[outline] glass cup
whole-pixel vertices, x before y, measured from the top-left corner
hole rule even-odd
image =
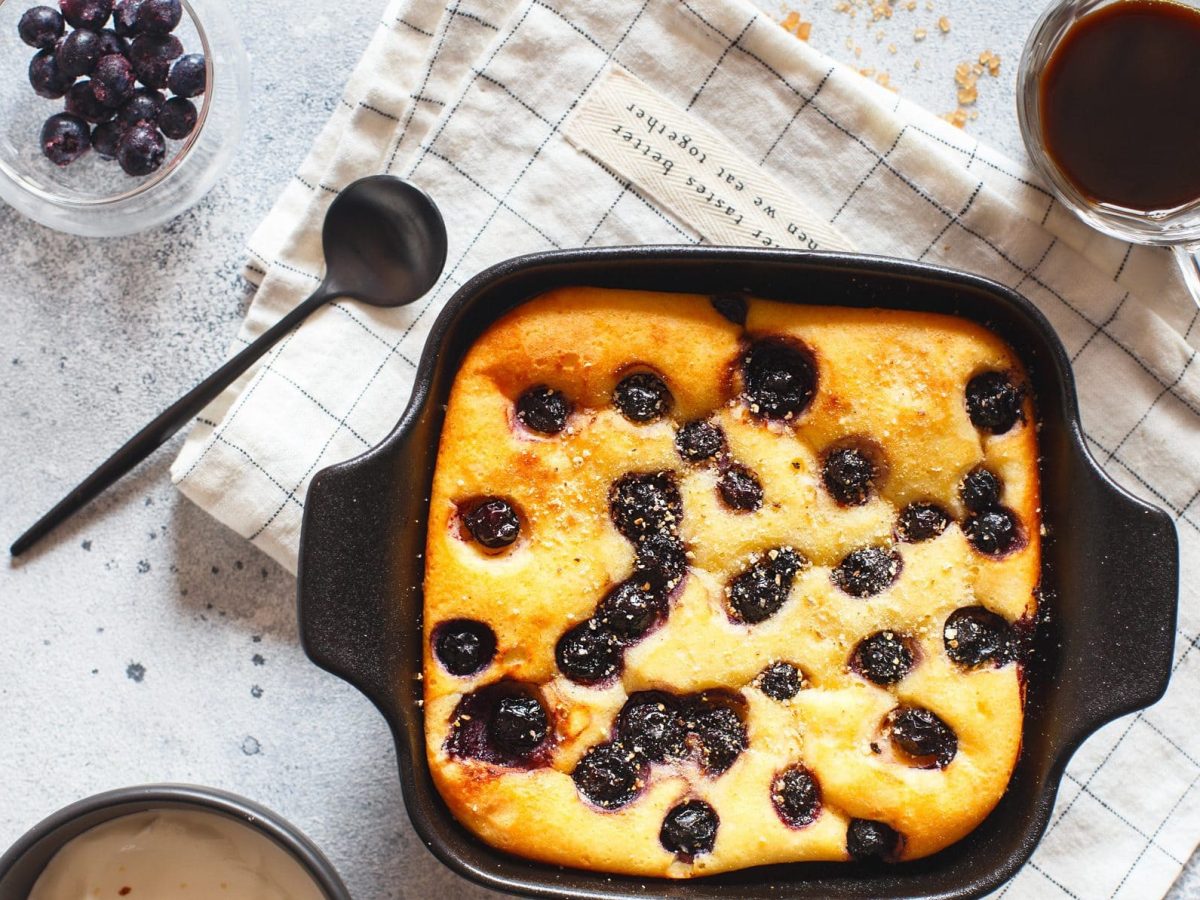
[[[1125,0],[1060,0],[1048,8],[1038,20],[1024,49],[1017,78],[1018,92],[1017,101],[1020,130],[1031,161],[1061,204],[1098,231],[1128,242],[1171,247],[1182,270],[1185,282],[1195,301],[1200,307],[1200,198],[1175,209],[1151,211],[1134,210],[1096,201],[1084,195],[1063,172],[1047,151],[1041,116],[1041,79],[1049,61],[1066,35],[1080,19],[1097,10]],[[1200,0],[1172,0],[1183,5],[1200,8]],[[1185,110],[1180,110],[1181,115],[1191,114]]]
[[[142,231],[177,216],[202,199],[229,165],[242,133],[248,112],[250,84],[249,63],[234,18],[223,0],[182,0],[184,16],[175,33],[187,53],[204,53],[207,66],[207,91],[195,100],[199,121],[191,134],[182,141],[168,140],[165,162],[155,173],[141,177],[128,176],[114,160],[102,160],[93,150],[67,167],[54,166],[40,150],[41,124],[52,115],[63,112],[63,100],[47,100],[35,94],[28,80],[28,65],[37,51],[20,41],[16,23],[27,9],[39,5],[58,6],[53,0],[0,0],[0,198],[33,220],[57,230],[90,237],[114,237]]]

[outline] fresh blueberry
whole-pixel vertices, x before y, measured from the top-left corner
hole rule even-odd
[[[651,373],[636,373],[626,377],[616,386],[613,396],[614,403],[624,416],[631,421],[641,424],[652,422],[668,414],[673,406],[673,398],[667,386],[660,377]]]
[[[670,758],[679,758],[686,755],[687,728],[674,697],[657,691],[633,695],[627,700],[618,717],[617,729],[621,742],[633,752],[648,762],[662,762]]]
[[[959,608],[949,616],[945,624],[943,636],[947,655],[955,662],[965,666],[972,667],[987,663],[1003,665],[1016,658],[1018,647],[1017,637],[1012,627],[1004,618],[981,606]]]
[[[873,820],[861,819],[852,819],[847,832],[847,851],[852,858],[858,861],[893,861],[897,858],[901,842],[900,834],[885,823]]]
[[[768,419],[789,419],[802,413],[810,404],[817,389],[817,374],[815,366],[809,354],[791,343],[778,339],[764,339],[753,344],[742,363],[742,374],[744,386],[744,397],[754,415]]]
[[[21,40],[28,45],[41,50],[52,49],[64,32],[63,16],[55,9],[45,6],[37,6],[25,11],[21,16],[18,23],[18,30]]]
[[[159,115],[158,125],[167,137],[174,140],[182,140],[188,137],[195,128],[198,120],[198,113],[196,107],[191,101],[181,97],[171,97],[164,105]]]
[[[492,629],[484,623],[468,619],[458,619],[442,623],[435,628],[433,638],[434,651],[438,659],[451,674],[462,677],[475,674],[490,665],[496,650],[496,638]]]
[[[135,89],[136,80],[131,66],[123,56],[113,54],[101,57],[94,70],[91,81],[93,91],[97,100],[106,107],[113,108],[120,107],[129,100]]]
[[[992,472],[985,468],[976,468],[966,475],[961,484],[959,491],[961,499],[969,511],[978,512],[994,506],[999,503],[1002,487],[1000,479]]]
[[[50,161],[58,166],[67,166],[85,154],[91,147],[90,131],[86,122],[79,117],[66,113],[61,113],[49,118],[44,125],[40,136],[42,151]]]
[[[57,60],[59,68],[64,76],[75,78],[90,74],[100,58],[101,40],[96,32],[85,30],[77,30],[70,33],[57,47]]]
[[[518,399],[515,405],[517,419],[528,428],[536,432],[551,435],[560,433],[564,429],[573,410],[572,404],[563,393],[543,385],[532,388],[524,392]]]
[[[572,777],[579,792],[596,805],[604,809],[614,809],[626,804],[633,798],[642,784],[643,766],[636,754],[617,741],[592,747],[583,756],[572,773]]]
[[[499,748],[514,755],[521,756],[529,754],[545,740],[549,731],[549,723],[545,709],[539,700],[531,696],[517,695],[502,698],[497,704],[489,726],[489,735]]]
[[[122,169],[131,176],[144,176],[155,172],[161,165],[165,156],[165,141],[162,134],[153,126],[146,123],[139,123],[126,130],[119,140],[117,159]]]
[[[138,88],[124,105],[120,109],[117,115],[117,120],[125,129],[139,123],[156,124],[165,102],[164,94],[149,88]]]
[[[682,513],[682,498],[672,475],[666,472],[643,474],[630,474],[623,476],[611,487],[609,498],[610,514],[615,525],[623,535],[631,540],[653,533],[675,533]]]
[[[117,34],[115,30],[111,29],[104,29],[99,32],[100,44],[100,57],[111,55],[118,55],[125,56],[129,50],[129,42]]]
[[[719,493],[726,505],[735,510],[746,512],[755,511],[762,507],[764,493],[762,484],[753,472],[741,465],[732,465],[722,473],[718,483]]]
[[[904,707],[889,713],[889,723],[893,743],[907,755],[918,760],[928,758],[932,760],[931,765],[942,769],[951,762],[957,753],[958,744],[956,734],[943,720],[930,710],[919,707]]]
[[[73,28],[94,31],[101,29],[108,20],[112,12],[112,0],[59,0],[59,5],[66,20]]]
[[[913,667],[914,656],[907,640],[892,631],[881,631],[870,636],[859,643],[851,657],[851,668],[873,683],[883,686],[897,683],[905,677]]]
[[[510,546],[518,538],[520,530],[520,520],[513,506],[506,500],[499,498],[488,498],[474,505],[463,517],[463,521],[473,538],[484,547],[490,549],[500,549]]]
[[[182,6],[179,0],[144,0],[136,10],[134,18],[135,27],[139,33],[154,35],[166,35],[173,31],[179,24],[182,18]]]
[[[966,389],[966,402],[970,420],[976,428],[994,434],[1006,434],[1023,416],[1024,390],[1013,383],[1006,373],[995,371],[988,371],[971,378]]]
[[[133,41],[130,47],[128,57],[139,80],[145,86],[161,90],[168,85],[171,62],[182,55],[183,47],[179,40],[172,35],[139,34]]]
[[[950,515],[936,503],[916,502],[905,507],[900,514],[896,529],[896,536],[899,541],[907,543],[920,543],[937,537],[943,533],[950,523]]]
[[[809,825],[815,820],[821,809],[821,792],[816,780],[810,771],[801,765],[795,765],[782,772],[773,780],[771,788],[771,799],[780,818],[791,827],[798,828]]]
[[[123,38],[132,38],[136,33],[136,16],[139,8],[145,0],[119,0],[114,8],[113,20],[116,33]]]
[[[786,600],[795,576],[807,562],[789,546],[771,551],[754,561],[748,569],[734,578],[728,589],[729,602],[734,620],[748,624],[755,624],[763,621],[775,614],[782,606]]]
[[[748,313],[748,302],[744,296],[733,294],[717,295],[710,298],[711,304],[720,315],[733,324],[741,326],[745,325]]]
[[[74,79],[63,75],[58,65],[56,55],[53,50],[43,50],[36,54],[31,61],[29,69],[29,80],[35,92],[40,96],[47,99],[61,99],[74,82]]]
[[[661,595],[651,590],[646,590],[638,580],[626,580],[609,591],[601,601],[597,609],[596,618],[603,628],[625,643],[637,641],[660,619],[665,611],[665,603]]]
[[[682,857],[689,858],[711,852],[715,844],[719,822],[716,812],[710,805],[700,800],[691,800],[677,806],[670,810],[666,816],[660,831],[660,842],[665,849]]]
[[[1015,515],[1009,510],[1002,507],[997,507],[972,515],[964,525],[964,531],[972,547],[982,554],[993,556],[1002,556],[1018,545],[1020,538],[1019,528]]]
[[[191,98],[204,94],[206,89],[206,61],[203,54],[189,54],[183,56],[173,64],[169,77],[169,88],[176,95],[180,97]]]
[[[684,425],[679,430],[675,439],[675,446],[681,457],[692,462],[698,462],[714,458],[725,449],[725,436],[720,427],[705,421],[695,421]]]
[[[617,639],[594,620],[589,620],[575,626],[563,634],[557,643],[555,652],[558,668],[569,679],[577,683],[588,685],[605,681],[617,673],[621,666],[621,646]]]
[[[96,125],[92,132],[91,139],[93,148],[102,159],[109,160],[116,159],[119,140],[123,130],[117,121],[112,120]]]
[[[670,533],[654,533],[641,538],[636,542],[635,578],[649,584],[654,591],[664,595],[673,590],[681,580],[686,572],[688,561],[685,549],[676,536]]]
[[[865,598],[878,594],[890,586],[898,578],[901,568],[901,557],[894,552],[878,547],[856,549],[847,555],[831,574],[834,584],[846,593],[858,598]]]
[[[822,474],[823,482],[827,490],[837,503],[843,506],[859,506],[868,502],[877,474],[876,466],[866,452],[854,447],[846,447],[833,450],[825,458]]]
[[[65,104],[67,112],[82,118],[91,123],[98,124],[114,117],[116,111],[102,104],[97,95],[95,82],[88,79],[74,83],[67,91]]]
[[[709,775],[719,775],[730,767],[747,746],[747,734],[745,726],[735,712],[726,705],[703,703],[692,712],[690,728],[699,741],[701,765]]]
[[[784,661],[777,661],[772,663],[761,672],[756,680],[756,684],[763,693],[773,699],[782,702],[792,699],[803,687],[803,675],[797,667]]]

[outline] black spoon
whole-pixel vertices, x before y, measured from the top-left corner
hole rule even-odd
[[[443,271],[447,252],[447,235],[440,212],[425,192],[394,177],[380,175],[357,180],[342,191],[328,208],[322,232],[327,275],[314,293],[271,328],[146,426],[10,546],[11,556],[18,556],[122,477],[175,434],[277,342],[315,310],[337,298],[351,298],[376,307],[399,307],[418,300],[434,286]]]

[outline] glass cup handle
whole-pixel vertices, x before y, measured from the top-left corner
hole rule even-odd
[[[1200,308],[1200,243],[1193,244],[1178,244],[1173,247],[1175,257],[1182,271],[1185,283],[1194,301]]]

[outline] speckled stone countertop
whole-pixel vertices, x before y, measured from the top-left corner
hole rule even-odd
[[[292,576],[174,492],[166,471],[178,438],[26,560],[0,569],[0,849],[44,816],[83,796],[124,785],[158,781],[196,782],[239,792],[276,810],[306,831],[331,856],[357,900],[488,896],[449,873],[423,848],[404,815],[390,737],[382,719],[360,694],[308,663],[297,643]],[[200,205],[171,224],[135,238],[92,242],[46,231],[0,204],[0,423],[0,537],[6,545],[133,431],[220,362],[249,298],[239,274],[244,239],[265,213],[329,113],[378,19],[384,0],[339,4],[307,0],[231,0],[253,59],[254,87],[249,129],[230,172]],[[968,129],[1013,156],[1022,153],[1013,104],[1016,62],[1040,4],[1019,0],[932,0],[894,0],[892,18],[874,18],[869,0],[757,0],[766,12],[809,34],[812,45],[885,78],[903,94],[942,114],[958,109],[954,67],[989,50],[1001,56],[999,73],[980,76]],[[1200,899],[1200,868],[1195,857],[1171,897]]]

